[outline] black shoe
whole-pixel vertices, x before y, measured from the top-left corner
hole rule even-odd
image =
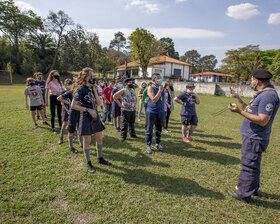
[[[131,138],[139,138],[135,135],[132,135]]]
[[[45,125],[49,126],[49,123],[47,121],[43,121],[42,124]]]
[[[38,124],[36,123],[34,124],[35,128],[38,128]]]
[[[119,132],[122,130],[119,128],[115,129]]]
[[[112,165],[112,163],[103,159],[103,157],[99,158],[98,159],[98,163],[106,165]]]
[[[78,150],[74,148],[71,148],[70,151],[74,153],[78,153]]]
[[[121,142],[124,142],[126,139],[127,138],[121,138]]]
[[[235,192],[237,191],[229,190],[228,191],[228,195],[236,199],[241,200],[247,203],[250,203],[251,199],[251,197],[248,197],[242,198]]]
[[[63,139],[60,139],[58,143],[59,144],[63,144]]]
[[[87,168],[89,173],[93,173],[97,171],[95,169],[92,165],[90,160],[88,163],[87,161]]]
[[[259,195],[258,191],[257,191],[252,194],[255,196],[259,196]]]

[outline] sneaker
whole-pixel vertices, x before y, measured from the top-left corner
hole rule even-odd
[[[168,133],[168,130],[167,129],[163,129],[164,134],[165,133]]]
[[[114,123],[110,122],[108,123],[111,125]]]
[[[126,139],[127,138],[121,138],[121,142],[124,142]]]
[[[160,143],[158,144],[156,144],[156,149],[157,149],[161,152],[165,151],[164,150]]]
[[[171,132],[170,130],[166,129],[168,133]]]
[[[78,153],[78,150],[74,148],[71,148],[70,151],[74,153]]]
[[[187,136],[187,139],[190,141],[195,141],[195,139],[194,139],[189,136]]]
[[[51,130],[54,134],[58,134],[57,133],[53,127]]]
[[[38,124],[36,123],[34,124],[35,128],[38,128]]]
[[[142,119],[138,119],[138,122],[142,121],[140,120]]]
[[[112,163],[108,161],[107,162],[104,158],[103,160],[103,157],[99,158],[98,159],[98,163],[101,164],[108,165],[112,165]]]
[[[95,169],[92,165],[90,160],[88,163],[87,161],[87,168],[89,173],[93,173],[97,171]]]
[[[121,131],[120,127],[118,127],[117,130],[119,133]]]
[[[63,139],[60,139],[58,142],[58,144],[63,144]]]
[[[152,150],[150,145],[147,145],[146,148],[146,153],[151,154],[152,154]]]
[[[49,126],[49,123],[47,121],[43,121],[42,124],[42,125],[46,125]]]
[[[183,137],[183,141],[187,143],[191,142],[189,141],[191,140],[189,140],[185,137]]]
[[[102,110],[100,114],[101,118],[103,118],[103,112]]]

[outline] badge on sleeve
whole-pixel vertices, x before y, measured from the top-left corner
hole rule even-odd
[[[273,105],[270,103],[266,105],[266,111],[270,112],[273,108]]]

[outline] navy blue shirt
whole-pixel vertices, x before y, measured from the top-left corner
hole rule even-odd
[[[36,80],[35,83],[35,85],[38,85],[41,89],[43,98],[45,99],[45,87],[46,81],[43,80],[41,81]]]
[[[161,96],[159,100],[155,103],[152,102],[150,98],[148,100],[146,112],[155,113],[160,113],[165,111],[164,108],[164,89],[161,93]],[[150,86],[152,87],[155,95],[158,93],[159,89],[154,85]]]
[[[194,96],[187,94],[185,91],[181,93],[176,97],[179,99],[184,103],[186,103],[186,106],[181,105],[180,115],[196,115],[195,101],[195,96]]]
[[[84,86],[79,87],[76,92],[74,96],[74,100],[79,102],[80,104],[80,106],[85,107],[92,109],[96,109],[96,101],[95,96],[93,92],[91,92],[90,87],[84,85]],[[95,108],[93,108],[93,105],[95,105]]]
[[[63,99],[67,101],[71,104],[72,102],[73,97],[72,92],[73,91],[68,91],[64,90],[61,92],[61,97],[62,95]],[[77,111],[68,107],[70,106],[67,104],[65,104],[66,108],[70,111],[68,112],[72,111],[70,110]]]
[[[273,90],[269,90],[257,93],[258,94],[248,106],[247,112],[251,114],[257,115],[260,114],[265,114],[271,116],[270,120],[269,121],[266,126],[263,127],[251,121],[246,118],[244,118],[240,131],[243,135],[253,139],[265,140],[269,140],[270,135],[271,133],[271,129],[273,121],[279,107],[279,98],[277,92]],[[274,86],[270,84],[265,87],[266,89],[266,87],[270,88],[274,88]]]

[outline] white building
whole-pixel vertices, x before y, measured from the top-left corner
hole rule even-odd
[[[189,80],[190,78],[190,70],[191,64],[166,56],[157,56],[159,57],[154,57],[150,59],[149,65],[147,71],[147,77],[149,78],[151,77],[153,73],[160,73],[164,80],[165,79],[170,79]],[[139,63],[137,62],[131,62],[117,67],[117,77],[121,76],[137,78],[141,78],[143,77],[143,73]]]
[[[232,75],[228,74],[224,74],[215,72],[202,72],[204,73],[191,74],[191,79],[195,81],[196,82],[230,82],[232,78]]]

